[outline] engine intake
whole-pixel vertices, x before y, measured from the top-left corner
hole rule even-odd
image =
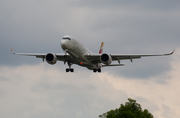
[[[57,61],[57,57],[53,54],[52,53],[48,53],[45,58],[47,63],[51,64],[53,64],[51,65],[56,64]]]
[[[100,58],[101,62],[107,65],[111,64],[112,60],[112,58],[109,54],[103,53],[105,54],[102,54]]]

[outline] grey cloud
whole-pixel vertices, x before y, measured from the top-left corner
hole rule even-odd
[[[163,118],[168,118],[172,116],[172,115],[176,113],[174,112],[170,109],[171,108],[166,105],[162,105],[163,113],[161,114],[165,117]]]
[[[126,92],[120,90],[116,90],[104,77],[102,81],[99,77],[95,76],[91,78],[92,75],[88,73],[81,74],[70,76],[72,75],[61,75],[62,71],[60,70],[53,73],[53,68],[39,70],[40,74],[32,74],[35,72],[26,72],[29,70],[27,67],[23,67],[28,69],[24,71],[23,68],[12,69],[16,71],[12,73],[13,77],[17,76],[21,76],[19,79],[15,78],[14,77],[14,81],[6,81],[2,84],[9,85],[2,88],[8,92],[2,96],[1,101],[3,104],[1,102],[1,117],[12,117],[12,113],[15,118],[22,117],[34,118],[35,117],[42,117],[46,118],[50,117],[61,117],[68,118],[73,117],[77,118],[88,117],[86,118],[97,117],[101,114],[111,109],[113,109],[125,100],[126,100],[127,96]],[[9,108],[9,110],[3,109],[4,107]],[[2,75],[7,76],[7,72]],[[37,70],[40,69],[38,65],[38,68],[35,67]],[[114,101],[118,100],[118,104]],[[7,77],[13,79],[11,76]],[[44,70],[43,74],[41,72]],[[21,75],[18,73],[22,73]],[[6,110],[6,112],[2,111]],[[1,88],[0,91],[1,94]]]
[[[43,61],[32,57],[15,56],[10,53],[10,48],[13,47],[15,52],[38,52],[36,53],[58,52],[63,53],[63,51],[60,47],[60,40],[63,35],[69,34],[73,36],[91,50],[95,53],[99,51],[101,41],[105,41],[104,52],[108,53],[131,54],[164,53],[169,52],[175,48],[178,48],[180,43],[179,36],[179,8],[177,6],[180,2],[156,1],[115,1],[96,1],[96,3],[92,1],[81,1],[77,2],[73,1],[52,1],[54,2],[45,1],[41,2],[37,1],[20,1],[1,1],[0,13],[1,17],[0,21],[0,55],[1,53],[0,65],[13,65],[15,66],[23,64],[31,64],[35,65]],[[170,69],[170,60],[162,59],[166,61],[161,62],[161,58],[155,62],[151,62],[141,59],[142,63],[138,63],[136,66],[136,71],[132,66],[134,65],[127,63],[125,68],[122,66],[122,70],[118,68],[109,68],[107,70],[117,75],[121,74],[128,77],[143,78],[160,74],[162,74]],[[157,65],[155,71],[152,65]],[[148,65],[149,67],[145,73],[145,69]],[[97,5],[99,9],[94,9]],[[153,6],[158,9],[150,8]],[[167,9],[162,11],[161,8]],[[106,68],[102,70],[106,72]],[[143,69],[141,66],[145,65]]]
[[[0,76],[0,81],[3,81],[1,82],[6,81],[10,81],[10,79],[2,76]]]
[[[151,57],[153,58],[149,57],[151,58],[143,58],[138,60],[134,60],[133,63],[126,61],[122,61],[120,62],[126,65],[124,66],[112,68],[104,68],[104,71],[106,71],[110,74],[117,76],[122,76],[126,77],[130,79],[146,79],[154,76],[159,76],[164,74],[173,68],[171,67],[170,62],[171,62],[169,58],[171,57]],[[157,83],[161,83],[163,84],[169,78],[163,77],[165,78],[159,78],[159,82]],[[117,61],[116,63],[118,63]]]
[[[98,9],[99,8],[111,8],[124,7],[133,8],[140,9],[138,8],[149,9],[162,10],[173,9],[178,8],[178,6],[180,3],[179,1],[175,0],[176,1],[161,0],[155,1],[157,0],[150,0],[152,1],[144,0],[137,0],[135,1],[131,0],[125,1],[127,0],[115,0],[111,1],[107,0],[100,0],[96,1],[86,0],[82,0],[78,2],[78,5],[82,6],[86,5],[85,6],[96,8]]]
[[[148,109],[149,112],[152,113],[159,111],[161,109],[157,106],[159,105],[155,102],[157,101],[153,101],[143,97],[137,97],[135,98],[137,103],[141,104],[142,109],[145,110],[143,109]]]
[[[176,109],[178,105],[172,107],[172,105],[177,103],[172,101],[170,95],[175,95],[173,99],[179,99],[178,94],[176,94],[178,83],[175,81],[178,80],[178,73],[174,75],[173,72],[178,72],[178,70],[172,71],[165,74],[172,74],[172,78],[167,85],[157,85],[156,80],[152,79],[148,80],[129,80],[120,76],[114,78],[114,73],[112,76],[106,73],[97,74],[91,73],[89,71],[79,67],[77,67],[81,70],[77,70],[76,73],[64,73],[64,69],[56,65],[54,66],[41,64],[34,66],[25,65],[16,67],[10,66],[0,67],[0,76],[14,81],[0,81],[0,94],[2,94],[0,102],[1,105],[0,110],[1,111],[0,116],[9,118],[13,116],[13,117],[17,118],[22,117],[28,118],[41,117],[66,117],[64,118],[75,117],[79,118],[86,117],[97,117],[101,114],[112,109],[118,108],[120,104],[125,103],[128,98],[136,99],[138,103],[142,104],[143,109],[147,109],[153,113],[158,113],[158,116],[163,116],[163,112],[167,112],[166,116],[174,116],[179,117],[170,109],[172,108],[177,111]],[[160,107],[164,102],[167,102],[168,105]],[[175,90],[172,94],[171,92],[174,88]],[[165,111],[170,110],[170,113]]]
[[[179,14],[179,1],[144,1],[140,0],[136,1],[122,1],[118,0],[112,1],[92,1],[87,0],[79,1],[62,1],[56,0],[50,1],[46,0],[42,1],[30,0],[32,1],[14,0],[1,0],[0,3],[0,67],[10,65],[17,69],[21,65],[37,65],[43,61],[34,57],[28,57],[13,55],[9,51],[13,47],[15,52],[35,52],[39,53],[54,52],[63,52],[60,46],[60,40],[62,36],[68,34],[75,37],[93,52],[98,52],[101,41],[105,41],[104,52],[108,53],[131,54],[151,54],[171,52],[174,48],[178,48],[180,43]],[[62,117],[64,118],[75,117],[79,118],[84,117],[95,117],[111,109],[117,108],[122,103],[126,101],[128,96],[126,91],[116,89],[107,81],[102,81],[97,77],[98,75],[84,68],[73,65],[75,72],[73,75],[65,73],[66,66],[63,62],[59,62],[53,66],[43,63],[44,67],[39,69],[38,72],[44,71],[41,77],[33,78],[36,73],[31,73],[34,69],[20,73],[12,78],[6,78],[0,75],[0,84],[6,85],[0,88],[1,108],[1,117],[12,117],[17,118],[22,117],[26,118],[35,117]],[[110,75],[124,77],[128,79],[147,79],[154,76],[158,76],[162,75],[171,69],[172,56],[167,57],[161,57],[143,58],[135,61],[131,64],[129,60],[121,62],[127,65],[125,67],[103,68],[102,72],[108,72]],[[143,108],[151,109],[149,111],[160,110],[154,101],[141,97],[136,97],[139,102],[143,104]],[[169,77],[158,78],[157,83],[164,84]],[[172,112],[167,112],[169,106],[163,106],[164,112],[171,116]],[[49,76],[47,73],[52,73],[57,70],[62,74],[54,75]],[[24,73],[26,77],[21,77]]]
[[[6,93],[6,91],[4,89],[0,88],[0,98],[4,97]]]

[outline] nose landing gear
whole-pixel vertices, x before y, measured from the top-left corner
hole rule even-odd
[[[69,68],[66,68],[66,72],[74,72],[74,70],[75,69],[71,68],[72,63],[68,62],[68,54],[67,53],[68,49],[63,50],[65,51],[64,59],[64,63],[65,65],[67,61]]]
[[[72,64],[68,62],[68,64],[69,68],[66,68],[66,72],[74,72],[74,69],[72,68],[71,67]]]

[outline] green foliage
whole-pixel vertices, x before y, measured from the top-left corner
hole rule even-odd
[[[125,105],[121,104],[119,109],[112,110],[107,112],[106,118],[153,118],[153,115],[146,109],[143,111],[140,104],[136,103],[136,100],[134,100],[130,98],[128,98],[129,102],[126,102]]]

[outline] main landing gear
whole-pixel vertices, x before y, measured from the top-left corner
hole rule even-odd
[[[98,69],[93,69],[93,72],[97,72],[101,73],[101,69],[100,68]]]
[[[69,68],[66,68],[66,72],[74,72],[74,69],[72,68],[71,67],[72,64],[68,62],[68,64]]]
[[[66,68],[66,72],[74,72],[74,69],[72,68]]]

